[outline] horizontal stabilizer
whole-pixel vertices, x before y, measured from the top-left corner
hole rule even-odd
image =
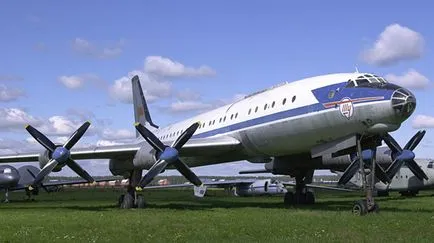
[[[261,173],[270,173],[272,172],[266,169],[260,169],[258,170],[251,170],[239,171],[239,174],[246,174]]]

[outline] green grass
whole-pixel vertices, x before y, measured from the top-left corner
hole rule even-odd
[[[403,198],[393,193],[391,197],[378,199],[381,213],[359,217],[351,214],[352,203],[361,197],[358,193],[317,193],[317,205],[283,208],[282,197],[253,197],[247,198],[227,196],[221,191],[212,191],[209,197],[195,199],[191,190],[146,191],[145,196],[148,202],[148,209],[118,210],[116,203],[121,191],[94,189],[82,189],[48,194],[41,192],[36,202],[25,202],[23,193],[11,193],[12,202],[8,204],[0,204],[0,242],[296,242],[359,242],[363,241],[386,242],[432,242],[434,238],[434,199],[433,192],[423,192],[415,198]]]

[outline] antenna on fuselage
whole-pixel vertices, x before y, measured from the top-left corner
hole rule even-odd
[[[356,64],[355,67],[356,73],[359,73],[359,71]]]

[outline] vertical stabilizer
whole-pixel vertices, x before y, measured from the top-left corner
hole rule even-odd
[[[136,74],[132,79],[132,88],[133,98],[134,110],[135,120],[136,124],[138,122],[145,126],[151,126],[155,128],[159,127],[153,123],[148,108],[143,92],[140,82],[139,78]],[[136,130],[136,137],[137,137],[141,136],[140,135]]]

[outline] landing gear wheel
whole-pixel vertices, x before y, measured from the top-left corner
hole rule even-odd
[[[379,213],[379,205],[376,203],[374,203],[374,205],[369,211],[369,212],[378,213]]]
[[[308,191],[305,195],[306,195],[305,203],[308,204],[314,204],[315,202],[315,197],[313,193],[313,192]]]
[[[126,195],[123,194],[119,196],[118,201],[118,206],[120,207],[124,199],[124,196]]]
[[[134,200],[133,196],[129,194],[125,194],[122,202],[120,206],[120,208],[125,209],[129,209],[134,207]]]
[[[145,200],[143,195],[137,195],[137,199],[136,204],[137,204],[137,208],[145,208],[146,204]]]
[[[366,200],[359,200],[355,202],[352,209],[353,214],[360,216],[366,215],[368,211],[367,207]]]
[[[287,206],[295,204],[294,203],[294,193],[292,192],[287,192],[286,194],[285,192],[284,201],[284,205],[288,205]]]

